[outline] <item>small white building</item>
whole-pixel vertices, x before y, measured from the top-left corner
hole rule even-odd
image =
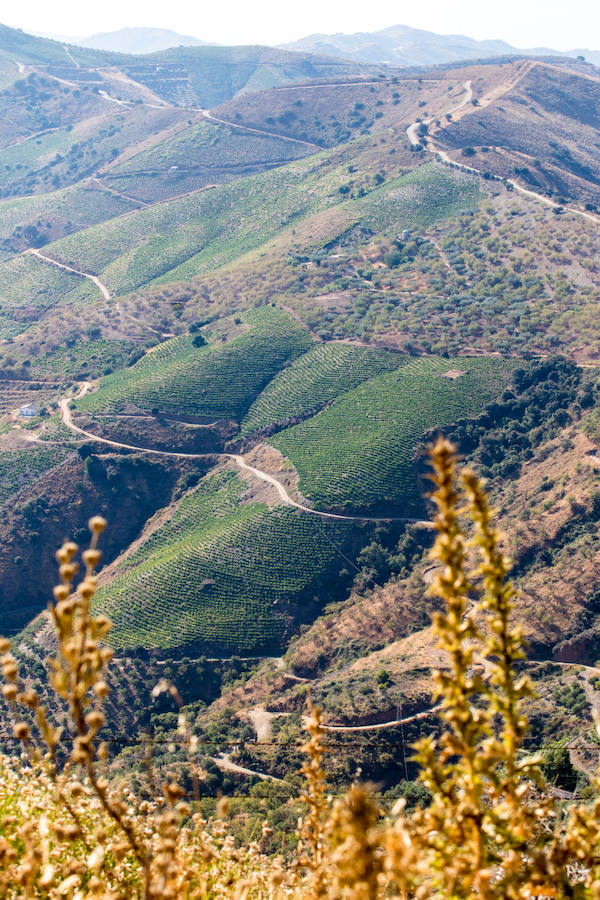
[[[29,403],[19,408],[18,412],[21,417],[31,418],[39,415],[40,411],[40,407],[34,403]]]

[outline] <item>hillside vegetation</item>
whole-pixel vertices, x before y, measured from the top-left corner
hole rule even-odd
[[[484,885],[488,897],[518,898],[533,889],[566,897],[575,890],[584,898],[596,869],[596,802],[580,802],[565,816],[545,780],[542,769],[560,771],[565,756],[525,756],[528,722],[523,709],[534,693],[531,681],[518,672],[525,653],[519,628],[509,624],[515,598],[482,485],[468,468],[457,484],[453,446],[441,439],[433,449],[437,537],[432,556],[442,570],[432,586],[444,605],[432,628],[439,647],[446,655],[446,665],[435,674],[441,729],[415,744],[422,791],[415,809],[407,810],[404,801],[388,811],[377,802],[372,789],[355,781],[347,794],[332,801],[324,767],[328,748],[320,711],[309,705],[302,771],[305,783],[295,835],[298,842],[284,857],[269,861],[266,842],[274,833],[267,819],[261,842],[238,848],[225,823],[192,816],[185,789],[170,776],[163,788],[164,799],[140,800],[109,785],[107,752],[96,748],[106,722],[103,702],[109,692],[107,672],[111,656],[97,641],[111,631],[109,620],[89,614],[96,589],[93,565],[98,562],[97,539],[106,524],[99,516],[92,519],[93,535],[79,597],[70,598],[76,545],[65,542],[59,553],[62,571],[52,615],[59,652],[55,661],[55,695],[68,706],[72,737],[61,743],[62,731],[50,722],[35,689],[21,690],[18,665],[3,638],[3,694],[18,710],[13,739],[28,746],[34,734],[50,752],[48,760],[33,756],[29,765],[3,758],[3,826],[13,839],[0,875],[6,895],[17,893],[23,883],[22,862],[29,855],[38,862],[26,869],[26,884],[46,889],[55,883],[62,894],[76,886],[83,897],[117,891],[145,898],[203,896],[206,882],[216,890],[242,886],[259,897],[294,896],[387,896],[390,890],[470,897]],[[195,762],[199,744],[184,714],[179,713],[178,742],[187,754],[185,773],[193,786],[195,808],[201,809],[200,788],[210,775]],[[477,570],[484,582],[474,591],[465,529],[459,513],[467,511],[477,538]],[[63,779],[56,760],[59,747],[68,761],[69,781]],[[151,760],[146,768],[149,787],[156,784]],[[86,862],[80,860],[78,843],[85,838]],[[475,663],[484,669],[484,677],[472,673]],[[513,855],[513,844],[527,851]]]
[[[350,528],[328,524],[284,508],[269,510],[263,503],[242,503],[243,483],[230,473],[206,478],[180,502],[166,523],[120,563],[109,585],[98,592],[97,606],[115,622],[110,642],[117,648],[154,647],[215,655],[241,655],[278,654],[297,623],[318,613],[319,590],[332,591],[334,581],[344,564],[343,553],[349,546]]]
[[[502,384],[510,381],[511,363],[492,359],[461,358],[457,359],[425,358],[408,363],[391,373],[377,376],[345,394],[318,415],[271,438],[270,442],[293,462],[298,472],[300,490],[318,506],[349,511],[376,510],[382,514],[416,515],[422,507],[417,482],[417,462],[414,457],[415,446],[419,437],[430,428],[473,415],[502,390]]]
[[[246,312],[243,317],[247,330],[223,345],[207,343],[201,335],[175,338],[145,356],[130,369],[118,372],[103,379],[99,390],[77,401],[77,409],[89,412],[101,410],[116,412],[129,405],[148,411],[156,407],[159,412],[184,417],[215,419],[241,419],[254,398],[278,371],[309,347],[311,342],[308,332],[285,312],[267,307]]]

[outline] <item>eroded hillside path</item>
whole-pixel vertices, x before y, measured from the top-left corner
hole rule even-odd
[[[424,528],[432,528],[435,526],[430,521],[407,517],[376,517],[343,515],[314,509],[295,501],[277,479],[265,472],[247,463],[241,455],[230,453],[193,453],[178,451],[169,451],[129,444],[101,437],[78,426],[73,421],[70,405],[71,401],[83,397],[92,387],[92,382],[83,382],[76,396],[63,398],[59,402],[60,417],[64,425],[72,431],[92,441],[115,448],[173,458],[192,459],[230,459],[242,470],[247,471],[260,480],[275,488],[283,504],[290,506],[312,515],[333,520],[371,522],[398,522],[418,525]]]
[[[109,300],[112,298],[109,290],[98,277],[67,265],[43,254],[40,250],[34,248],[30,248],[23,252],[35,256],[39,259],[64,270],[85,278],[93,282],[100,290],[104,299]]]
[[[433,116],[410,124],[406,130],[409,141],[412,146],[420,145],[421,139],[416,133],[421,125],[430,125],[434,120]],[[469,80],[464,83],[465,95],[457,105],[447,111],[446,115],[451,115],[466,106],[473,99],[472,82]]]

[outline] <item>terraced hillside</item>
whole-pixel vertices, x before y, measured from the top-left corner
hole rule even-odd
[[[489,480],[517,542],[512,547],[524,600],[518,612],[537,655],[596,660],[598,616],[593,566],[598,515],[597,438],[582,436],[579,422],[587,416],[594,433],[600,302],[597,218],[593,208],[594,145],[600,141],[592,74],[581,61],[553,67],[521,59],[420,72],[375,72],[260,48],[200,48],[143,59],[101,55],[13,36],[9,56],[0,54],[0,113],[8,124],[0,142],[0,570],[0,610],[9,628],[21,628],[44,607],[53,574],[53,547],[66,533],[84,541],[85,520],[96,511],[110,519],[98,606],[116,622],[111,641],[119,653],[115,722],[147,724],[154,714],[134,697],[180,655],[287,655],[283,663],[232,664],[236,685],[187,686],[194,705],[190,721],[211,739],[246,741],[269,721],[270,709],[291,714],[273,725],[271,743],[251,748],[256,764],[282,778],[293,767],[307,677],[330,725],[389,726],[390,752],[367,735],[359,748],[338,744],[330,766],[334,782],[353,777],[358,762],[373,777],[405,778],[401,748],[427,726],[431,667],[441,662],[428,637],[430,514],[424,499],[422,440],[444,426]],[[38,618],[18,644],[37,678],[49,631]],[[539,734],[563,736],[564,716],[555,726],[549,689],[538,710]],[[50,413],[26,422],[13,411],[34,396]],[[582,697],[570,684],[556,693],[555,708]],[[36,588],[35,567],[43,566],[43,591]],[[543,592],[549,571],[557,596]],[[389,723],[408,718],[406,734]],[[193,660],[196,682],[207,669]],[[544,195],[520,193],[525,183]]]
[[[195,419],[241,419],[255,397],[279,370],[310,346],[311,339],[307,331],[285,312],[270,307],[245,312],[241,318],[247,330],[224,345],[206,344],[201,336],[199,347],[194,343],[199,338],[184,336],[172,339],[145,356],[130,369],[116,372],[102,380],[99,390],[77,400],[77,410],[90,413],[99,411],[118,412],[130,406],[149,411],[155,408],[162,413]]]
[[[0,454],[0,505],[12,497],[22,488],[29,485],[43,473],[57,466],[73,452],[73,447],[39,446],[12,452],[4,452]]]
[[[111,75],[103,71],[110,67],[118,68],[137,88],[138,98],[141,92],[176,106],[213,106],[245,91],[260,91],[278,85],[318,78],[344,78],[385,71],[383,66],[366,66],[331,57],[258,46],[221,47],[216,46],[178,47],[152,54],[151,58],[97,50],[72,45],[67,47],[59,42],[37,37],[0,25],[0,49],[8,59],[45,69],[50,77],[76,80],[83,85],[105,84]],[[127,101],[127,85],[122,88]]]
[[[82,184],[43,194],[4,201],[0,205],[0,262],[5,260],[31,247],[39,247],[72,232],[96,223],[114,218],[139,207],[136,202],[117,195],[92,180]]]
[[[111,522],[111,532],[104,542],[104,559],[108,564],[138,537],[147,519],[166,506],[206,472],[206,466],[200,461],[151,458],[145,455],[96,454],[88,447],[80,454],[81,444],[72,443],[56,430],[51,444],[12,443],[12,451],[7,448],[5,434],[0,453],[0,501],[2,512],[0,527],[0,613],[4,628],[21,629],[47,607],[48,599],[56,578],[55,548],[66,532],[79,541],[85,541],[89,516],[100,511]]]
[[[383,372],[392,370],[407,362],[408,358],[397,354],[339,343],[327,343],[313,348],[300,357],[273,379],[252,405],[242,422],[242,433],[247,434],[266,427],[280,425],[296,417],[303,417],[324,406],[345,392]]]
[[[461,357],[446,359],[431,357],[411,361],[393,372],[377,376],[346,393],[317,415],[269,439],[271,443],[294,463],[299,475],[299,489],[319,508],[331,508],[347,512],[377,511],[383,514],[415,515],[423,508],[417,479],[418,461],[414,459],[415,444],[427,430],[475,415],[509,383],[514,362],[495,359]]]
[[[269,92],[255,92],[239,96],[213,109],[213,116],[253,128],[271,130],[296,139],[312,141],[325,147],[331,147],[373,130],[384,134],[406,117],[410,118],[415,110],[431,115],[441,115],[443,111],[456,103],[455,95],[460,96],[464,89],[461,82],[456,87],[448,81],[444,72],[429,73],[426,79],[413,72],[392,73],[388,71],[388,77],[384,79],[364,78],[345,82],[323,83],[320,87],[288,84]]]
[[[0,151],[0,195],[5,197],[41,193],[78,183],[97,172],[120,156],[127,148],[138,145],[152,136],[170,133],[189,119],[189,114],[169,108],[148,108],[139,106],[125,110],[101,97],[97,109],[90,109],[84,119],[71,116],[60,126],[41,127],[33,135]],[[51,89],[56,91],[56,83],[50,82]]]
[[[174,105],[212,107],[240,93],[265,90],[280,85],[323,78],[330,79],[361,76],[366,72],[383,72],[383,66],[366,67],[329,57],[303,53],[297,54],[275,48],[255,46],[223,47],[204,46],[174,48],[152,55],[152,62],[131,58],[120,66],[129,78],[148,88],[157,96]]]
[[[37,321],[46,313],[58,305],[64,307],[73,304],[86,303],[98,297],[98,290],[90,281],[70,272],[52,265],[31,255],[23,254],[0,265],[0,334],[8,338],[24,330],[27,325]]]
[[[193,125],[151,148],[132,155],[122,163],[111,166],[103,175],[103,182],[114,190],[147,202],[154,202],[198,189],[204,186],[223,183],[243,175],[272,168],[314,152],[317,148],[266,134],[257,134],[206,121]]]
[[[109,584],[98,592],[96,605],[116,622],[110,640],[115,648],[152,647],[194,650],[210,655],[278,653],[298,622],[312,618],[318,610],[319,588],[331,591],[344,565],[344,549],[348,550],[350,526],[327,524],[287,508],[270,509],[262,503],[240,503],[246,485],[230,472],[207,477],[180,502],[168,521],[132,554],[121,561]]]

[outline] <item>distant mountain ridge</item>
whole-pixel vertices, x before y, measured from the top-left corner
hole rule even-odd
[[[132,54],[144,54],[156,52],[180,46],[204,46],[208,43],[188,35],[183,35],[169,29],[142,27],[128,27],[115,31],[99,33],[77,41],[79,46],[100,50]]]
[[[356,62],[408,66],[447,64],[459,61],[517,54],[531,56],[583,56],[596,65],[600,65],[600,51],[578,49],[566,52],[545,48],[519,49],[502,40],[485,40],[479,41],[464,35],[443,35],[402,25],[396,25],[374,32],[360,32],[352,34],[313,34],[299,40],[281,45],[286,49],[340,56]]]
[[[243,92],[253,92],[310,80],[384,76],[385,66],[369,66],[351,61],[266,46],[238,46],[228,47],[206,44],[199,46],[179,46],[157,51],[150,55],[117,52],[67,44],[37,36],[0,24],[0,73],[3,65],[7,65],[12,77],[24,74],[24,67],[41,67],[52,77],[64,78],[78,72],[77,79],[92,77],[93,84],[112,95],[116,90],[117,100],[132,101],[143,99],[138,91],[149,91],[169,105],[208,108],[222,103]],[[122,81],[116,89],[103,72],[109,67],[118,67],[130,80],[125,87]]]

